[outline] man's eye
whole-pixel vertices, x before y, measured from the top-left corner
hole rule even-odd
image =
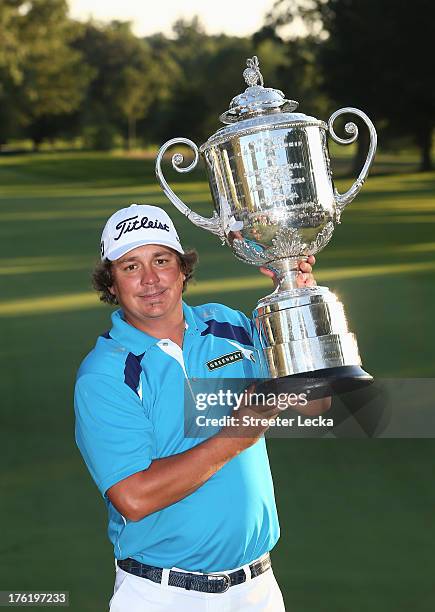
[[[136,264],[130,264],[124,268],[126,271],[130,271],[136,269]]]
[[[168,259],[160,258],[156,260],[156,263],[159,265],[163,265],[168,262]]]

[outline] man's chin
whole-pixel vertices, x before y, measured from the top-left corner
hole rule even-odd
[[[147,317],[159,317],[164,315],[168,313],[171,309],[171,304],[165,298],[167,294],[163,294],[163,295],[153,301],[146,301],[141,303],[140,311]]]
[[[164,308],[160,308],[156,306],[155,308],[149,309],[148,308],[146,312],[144,312],[144,316],[147,318],[159,318],[165,315],[166,314],[166,310]]]
[[[162,313],[166,308],[165,304],[163,300],[159,300],[158,302],[157,300],[154,302],[145,303],[141,309],[145,314]]]

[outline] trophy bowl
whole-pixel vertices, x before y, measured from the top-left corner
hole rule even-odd
[[[263,266],[273,271],[277,280],[276,290],[259,300],[253,316],[258,332],[271,385],[295,385],[297,377],[305,389],[311,389],[319,396],[354,388],[372,381],[372,377],[362,369],[356,338],[349,328],[342,304],[327,287],[297,288],[298,261],[319,252],[327,245],[346,205],[352,201],[363,186],[376,150],[376,131],[370,119],[360,110],[347,107],[334,112],[327,123],[295,111],[299,103],[285,98],[281,91],[264,87],[257,59],[247,59],[247,69],[243,72],[248,88],[232,100],[229,109],[219,117],[225,125],[199,147],[186,138],[173,138],[162,146],[156,159],[156,173],[163,190],[173,204],[196,225],[219,236],[223,243],[227,244],[237,258],[252,265]],[[206,166],[214,208],[213,217],[205,218],[189,209],[171,189],[164,177],[161,165],[164,153],[171,147],[182,144],[190,147],[195,155],[193,161],[186,167],[181,152],[172,156],[172,165],[179,172],[190,172],[196,166],[200,153]],[[339,193],[333,183],[327,141],[328,133],[337,143],[348,144],[358,139],[358,128],[351,122],[344,125],[348,138],[339,138],[332,127],[336,118],[345,114],[358,115],[369,128],[370,142],[367,159],[356,181],[343,195]]]

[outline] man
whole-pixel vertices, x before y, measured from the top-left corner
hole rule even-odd
[[[182,301],[182,293],[192,273],[197,254],[183,251],[175,227],[166,212],[154,206],[134,205],[116,212],[107,222],[101,239],[101,262],[94,274],[94,283],[104,301],[122,306],[112,314],[112,329],[101,336],[80,367],[75,388],[76,440],[88,468],[107,504],[109,516],[108,534],[114,546],[117,572],[110,612],[187,612],[221,610],[239,612],[284,611],[284,603],[270,566],[269,553],[280,535],[271,477],[264,438],[265,425],[251,426],[241,433],[240,426],[227,426],[205,440],[184,437],[184,385],[194,378],[259,378],[260,370],[254,326],[245,315],[219,304],[190,307]],[[314,258],[300,265],[300,286],[315,284],[311,271]],[[219,358],[233,353],[233,360]],[[248,414],[251,408],[243,406],[241,410]]]

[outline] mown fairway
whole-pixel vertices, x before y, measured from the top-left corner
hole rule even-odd
[[[97,255],[102,222],[117,208],[135,202],[163,205],[172,214],[184,244],[198,248],[201,266],[187,299],[192,304],[218,300],[249,313],[268,288],[268,282],[254,269],[236,261],[228,248],[220,246],[216,238],[194,227],[169,205],[155,180],[152,161],[94,154],[48,154],[0,158],[0,256],[1,396],[1,495],[2,527],[0,571],[0,590],[69,589],[73,612],[102,612],[107,609],[113,574],[112,551],[105,534],[106,508],[82,463],[74,444],[72,398],[75,370],[100,333],[109,327],[109,308],[100,304],[90,288],[90,272]],[[433,551],[435,547],[433,466],[435,447],[432,440],[279,440],[268,441],[283,534],[274,555],[274,566],[290,612],[364,612],[433,611],[435,604],[433,584]],[[366,368],[377,377],[432,377],[435,369],[433,312],[435,301],[435,174],[400,174],[371,176],[359,197],[348,207],[330,245],[317,257],[316,278],[336,291],[342,299],[357,336]],[[212,213],[205,176],[198,170],[192,175],[176,176],[172,185],[183,200],[204,216]],[[337,186],[343,190],[348,183],[339,181]],[[385,159],[383,169],[395,163]]]

